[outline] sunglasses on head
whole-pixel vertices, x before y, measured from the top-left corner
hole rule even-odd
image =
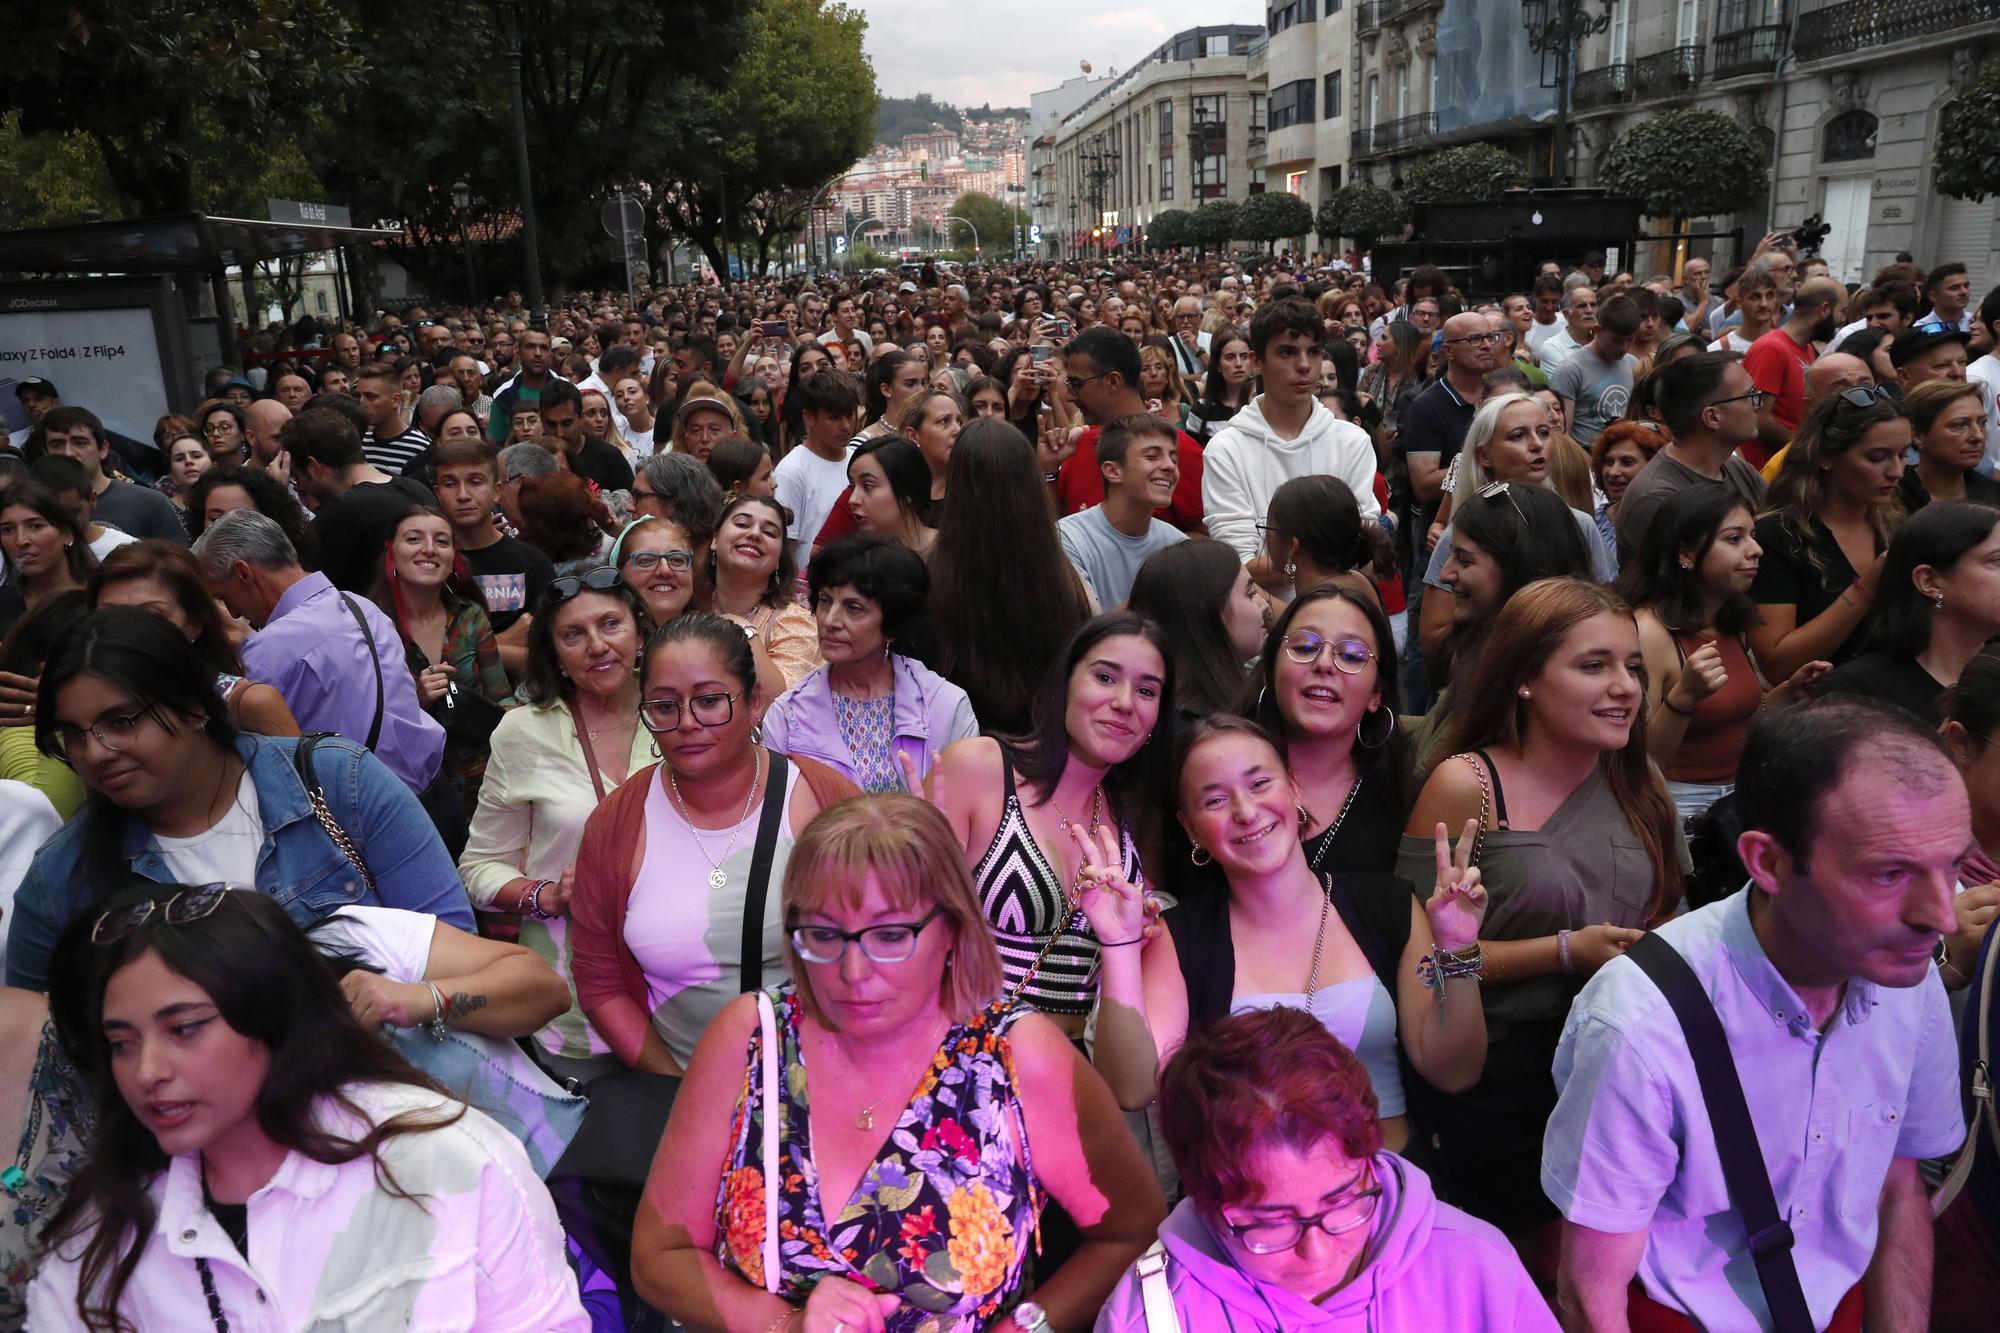
[[[1869,408],[1878,401],[1891,397],[1890,391],[1884,386],[1874,385],[1863,387],[1852,387],[1840,391],[1839,397],[1843,404],[1859,409]]]
[[[98,917],[91,931],[91,942],[99,946],[116,942],[140,928],[159,910],[169,926],[183,926],[207,917],[217,909],[233,886],[225,883],[210,883],[185,888],[165,900],[149,899],[108,911]]]
[[[586,590],[605,592],[620,587],[622,580],[617,570],[607,565],[599,565],[578,576],[566,576],[554,580],[548,585],[547,604],[550,608],[561,605]]]

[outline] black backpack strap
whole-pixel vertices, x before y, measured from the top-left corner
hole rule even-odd
[[[784,755],[771,751],[769,755],[769,770],[745,896],[741,953],[741,993],[754,993],[762,988],[763,921],[776,844],[787,801],[789,765]]]
[[[1780,1217],[1770,1179],[1724,1029],[1700,981],[1683,956],[1655,932],[1647,932],[1627,952],[1665,996],[1684,1033],[1712,1130],[1727,1189],[1745,1226],[1754,1263],[1773,1321],[1773,1333],[1812,1333],[1815,1328],[1792,1256],[1794,1237],[1788,1222]]]
[[[1506,830],[1509,826],[1506,802],[1500,773],[1490,754],[1485,749],[1475,749],[1472,753],[1476,754],[1484,765],[1490,778],[1494,809],[1493,810],[1495,829]]]
[[[375,702],[373,719],[364,748],[372,752],[376,749],[384,713],[385,704],[381,662],[371,629],[354,600],[348,593],[341,592],[340,597],[360,629],[363,641],[367,647],[374,667],[375,685]]]

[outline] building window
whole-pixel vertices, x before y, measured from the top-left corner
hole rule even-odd
[[[1341,115],[1343,71],[1336,70],[1324,75],[1324,94],[1321,115],[1323,119],[1336,119]]]
[[[1284,0],[1267,8],[1267,30],[1270,35],[1276,35],[1297,24],[1311,22],[1317,17],[1315,0]]]
[[[1315,120],[1315,82],[1311,78],[1291,82],[1272,90],[1269,100],[1269,128],[1276,131],[1298,124],[1307,124]]]
[[[1221,125],[1226,122],[1227,95],[1206,95],[1193,98],[1193,120],[1196,125],[1208,124]]]
[[[1264,131],[1269,124],[1268,112],[1269,100],[1265,94],[1251,93],[1251,132],[1255,134]]]
[[[1174,199],[1174,159],[1170,156],[1163,156],[1160,160],[1159,183],[1159,198],[1164,201]]]
[[[1872,159],[1875,155],[1879,122],[1876,116],[1866,110],[1856,109],[1841,113],[1828,122],[1823,131],[1822,159],[1829,162],[1850,161]]]
[[[1158,105],[1158,125],[1159,139],[1163,153],[1169,152],[1173,131],[1173,104],[1171,100],[1163,100]]]

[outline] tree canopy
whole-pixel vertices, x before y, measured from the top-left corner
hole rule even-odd
[[[1236,238],[1255,242],[1260,241],[1272,249],[1279,240],[1301,237],[1314,229],[1313,209],[1306,202],[1288,191],[1268,191],[1251,195],[1237,208]]]
[[[1023,234],[1023,244],[1030,220],[1026,211],[1017,206],[1012,207],[984,192],[968,191],[953,202],[947,213],[968,220],[976,230],[979,243],[987,256],[1009,257],[1013,254],[1015,226],[1017,222]],[[962,240],[968,250],[974,239],[960,224],[946,223],[946,233],[954,243]]]
[[[2000,64],[1990,67],[1970,89],[1946,105],[1935,148],[1934,186],[1940,193],[1975,202],[2000,192]]]
[[[1521,183],[1526,175],[1519,161],[1502,149],[1489,144],[1475,143],[1450,147],[1425,155],[1402,172],[1402,196],[1408,203],[1483,201],[1498,198],[1507,187]]]
[[[1193,234],[1193,214],[1181,209],[1166,209],[1155,215],[1145,229],[1145,239],[1148,246],[1158,249],[1176,248],[1197,243]]]
[[[1351,237],[1363,249],[1379,238],[1399,235],[1409,218],[1408,206],[1389,190],[1371,184],[1355,183],[1336,190],[1322,201],[1316,216],[1316,229],[1323,239],[1336,244],[1339,237]]]
[[[1764,152],[1752,135],[1731,117],[1708,109],[1682,108],[1640,120],[1606,150],[1597,163],[1598,183],[1616,192],[1639,198],[1645,215],[1657,218],[1706,217],[1735,212],[1761,194],[1769,171]]]
[[[1190,216],[1192,233],[1190,239],[1200,246],[1224,246],[1239,233],[1239,205],[1225,200],[1211,200],[1199,206]]]

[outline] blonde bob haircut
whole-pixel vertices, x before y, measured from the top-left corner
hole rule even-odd
[[[961,846],[943,815],[926,800],[893,793],[849,797],[827,808],[814,818],[792,846],[783,879],[782,900],[788,952],[790,932],[806,914],[824,911],[830,904],[857,902],[871,873],[889,903],[915,921],[934,907],[942,908],[940,924],[951,933],[952,945],[940,984],[940,1006],[955,1021],[980,1011],[999,997],[1003,988],[1002,964],[983,911],[979,908]],[[807,1014],[828,1030],[838,1030],[816,1000],[809,967],[794,955],[791,966],[796,992]]]

